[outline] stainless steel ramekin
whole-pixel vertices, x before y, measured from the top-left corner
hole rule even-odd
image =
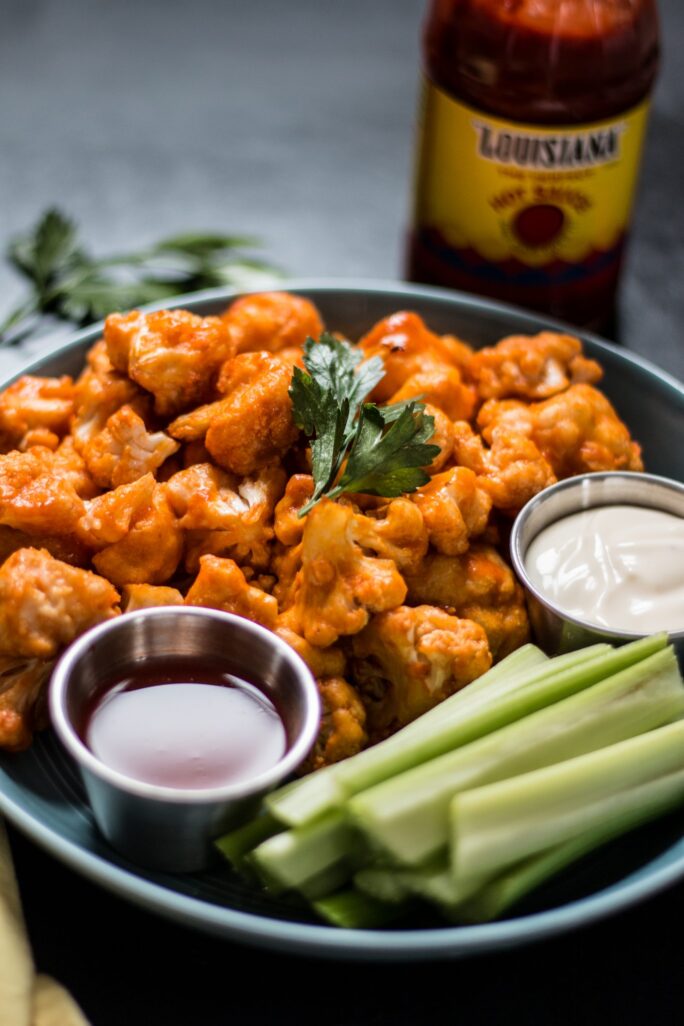
[[[243,618],[211,609],[178,606],[145,609],[113,619],[86,632],[69,647],[56,666],[50,685],[49,702],[52,722],[59,738],[79,766],[97,824],[111,845],[136,863],[164,871],[197,871],[209,861],[212,839],[250,816],[262,796],[295,770],[308,753],[316,737],[320,719],[320,702],[315,680],[305,663],[286,643],[266,629]],[[101,762],[82,741],[75,727],[91,695],[104,678],[124,677],[150,657],[219,655],[227,673],[258,681],[283,717],[288,744],[285,754],[276,765],[250,780],[206,789],[178,789],[149,784],[128,777]]]
[[[549,487],[530,500],[517,516],[511,534],[510,547],[513,566],[527,593],[529,614],[536,640],[544,650],[553,655],[598,642],[621,644],[644,636],[630,631],[611,630],[570,615],[538,589],[529,579],[526,567],[526,555],[531,542],[545,527],[562,518],[582,510],[616,504],[626,504],[656,509],[684,517],[684,484],[665,478],[642,473],[626,472],[589,473],[567,479]],[[681,664],[684,665],[684,624],[681,631],[669,632]]]

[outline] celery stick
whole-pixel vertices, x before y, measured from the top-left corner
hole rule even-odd
[[[524,653],[523,668],[518,652],[513,653],[482,676],[389,738],[349,759],[317,772],[271,794],[265,801],[270,813],[287,825],[299,826],[344,803],[348,797],[484,734],[529,711],[524,703],[520,711],[514,701],[512,708],[500,701],[502,696],[511,696],[555,675],[576,674],[580,667],[594,663],[598,658],[614,654],[609,645],[597,645],[540,663],[538,652],[531,645]],[[635,643],[642,646],[644,655],[663,647],[666,636]],[[617,657],[619,668],[640,657],[626,645]]]
[[[321,889],[316,881],[334,873],[337,886],[347,881],[366,849],[353,826],[347,822],[342,813],[333,811],[320,819],[295,830],[289,830],[271,837],[254,849],[249,858],[249,862],[256,870],[266,887],[276,894],[286,890],[298,890],[308,896]]]
[[[325,812],[342,804],[349,793],[356,793],[351,782],[352,791],[343,786],[338,780],[342,764],[335,764],[301,779],[289,783],[267,796],[265,804],[272,814],[287,826],[299,826],[316,818]],[[550,660],[535,646],[528,644],[515,651],[467,687],[405,727],[400,733],[345,762],[344,766],[354,761],[356,765],[373,767],[377,764],[381,773],[386,752],[394,750],[396,746],[395,737],[401,736],[403,746],[414,734],[421,732],[433,722],[432,717],[443,718],[447,705],[451,705],[458,698],[460,704],[464,694],[480,690],[501,679],[507,679],[510,675],[531,671]],[[577,657],[582,660],[590,657],[583,654]],[[374,754],[380,750],[382,754],[381,758]],[[609,646],[594,646],[606,650]]]
[[[391,923],[406,911],[402,904],[386,904],[350,888],[313,902],[312,906],[319,916],[331,925],[342,928],[361,929],[382,927]]]
[[[649,730],[684,715],[684,691],[673,651],[669,647],[598,683],[591,684],[597,673],[592,663],[578,668],[573,674],[550,678],[551,688],[542,683],[512,697],[523,699],[522,712],[515,722],[359,794],[348,802],[348,812],[370,845],[401,865],[418,865],[439,854],[449,842],[449,804],[456,793],[562,761]],[[569,679],[575,690],[584,684],[580,670],[591,671],[587,688],[564,699]],[[624,648],[601,658],[600,664],[609,671]],[[540,694],[547,708],[538,709]]]
[[[487,882],[486,878],[471,882],[466,886],[459,887],[455,884],[447,858],[443,857],[437,864],[413,869],[371,866],[360,870],[354,875],[354,886],[371,897],[390,903],[405,900],[411,897],[419,897],[435,905],[451,918],[455,915],[463,902],[469,898]]]
[[[353,880],[355,888],[370,897],[389,904],[402,903],[408,899],[411,892],[405,881],[403,871],[390,867],[375,867],[371,866],[358,870],[354,875]]]
[[[258,815],[242,826],[218,838],[214,843],[221,854],[230,864],[235,871],[242,873],[249,871],[244,859],[256,846],[282,830],[282,826],[272,817],[268,815]]]
[[[459,908],[459,918],[468,922],[485,922],[495,918],[518,902],[530,892],[571,864],[605,843],[658,817],[672,811],[684,802],[684,770],[650,782],[641,791],[641,804],[622,809],[620,813],[602,822],[593,830],[518,863],[500,876],[488,883]]]
[[[566,762],[472,790],[456,796],[451,805],[452,833],[451,837],[452,867],[457,884],[482,875],[497,875],[522,859],[634,814],[648,802],[650,783],[684,771],[684,721],[680,720],[642,735]]]

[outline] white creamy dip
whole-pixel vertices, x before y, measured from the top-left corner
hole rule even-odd
[[[531,542],[524,560],[530,581],[543,595],[568,614],[600,626],[644,634],[665,630],[672,631],[684,630],[684,518],[654,509],[628,505],[613,505],[581,511],[563,518],[542,530]]]

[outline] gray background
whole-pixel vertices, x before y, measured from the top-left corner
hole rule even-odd
[[[402,241],[408,214],[419,60],[419,28],[424,6],[421,0],[47,0],[2,0],[3,26],[0,36],[0,240],[32,223],[46,206],[57,203],[77,219],[90,246],[99,253],[135,248],[171,231],[200,228],[247,231],[262,238],[265,252],[289,274],[392,277],[401,275]],[[684,6],[676,0],[662,0],[665,59],[656,94],[623,297],[620,331],[623,342],[684,378],[681,283],[684,278],[680,177],[684,150],[682,88],[677,82],[678,49],[684,36]],[[0,311],[19,295],[21,284],[4,266],[0,271]]]
[[[200,228],[247,231],[263,238],[265,252],[290,274],[389,277],[400,276],[402,239],[408,211],[419,58],[420,0],[17,0],[0,0],[0,247],[51,203],[60,205],[80,222],[85,239],[97,253],[134,248],[171,231]],[[152,918],[84,882],[11,832],[37,965],[68,983],[96,1026],[213,1026],[220,1023],[324,1023],[328,1026],[419,1026],[423,1023],[505,1024],[659,1024],[682,1021],[674,1002],[681,973],[684,888],[678,888],[626,916],[539,947],[466,963],[402,968],[337,966],[263,954],[204,938]],[[682,158],[684,7],[678,0],[662,0],[665,60],[656,95],[621,309],[621,341],[683,378],[684,258],[680,189]],[[0,270],[0,313],[21,294],[20,282],[3,266]],[[23,357],[0,352],[0,373]],[[53,344],[50,336],[26,347],[33,353]]]

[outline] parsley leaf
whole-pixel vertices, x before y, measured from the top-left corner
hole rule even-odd
[[[318,342],[307,338],[304,349],[304,370],[295,366],[290,389],[295,424],[311,439],[314,491],[312,497],[298,514],[303,517],[324,495],[333,498],[344,492],[360,492],[391,497],[413,491],[429,480],[429,475],[422,468],[430,464],[440,450],[438,446],[426,444],[434,431],[434,419],[424,413],[424,406],[415,399],[380,407],[363,401],[385,374],[380,356],[364,361],[362,352],[324,332]]]
[[[249,257],[243,251],[257,245],[250,237],[212,233],[188,233],[164,239],[141,251],[101,258],[94,258],[80,245],[75,223],[55,208],[44,214],[33,228],[10,242],[7,252],[8,261],[30,284],[30,294],[0,323],[0,345],[16,342],[36,328],[41,316],[48,314],[81,324],[102,318],[116,310],[123,310],[205,288],[229,285],[242,289],[271,285],[279,274],[265,262]]]
[[[416,490],[431,479],[425,469],[441,451],[438,446],[427,443],[434,433],[434,418],[424,413],[424,405],[416,401],[408,401],[399,412],[391,407],[382,408],[367,404],[362,408],[357,429],[344,471],[335,488],[329,494],[331,498],[346,491],[392,497]]]

